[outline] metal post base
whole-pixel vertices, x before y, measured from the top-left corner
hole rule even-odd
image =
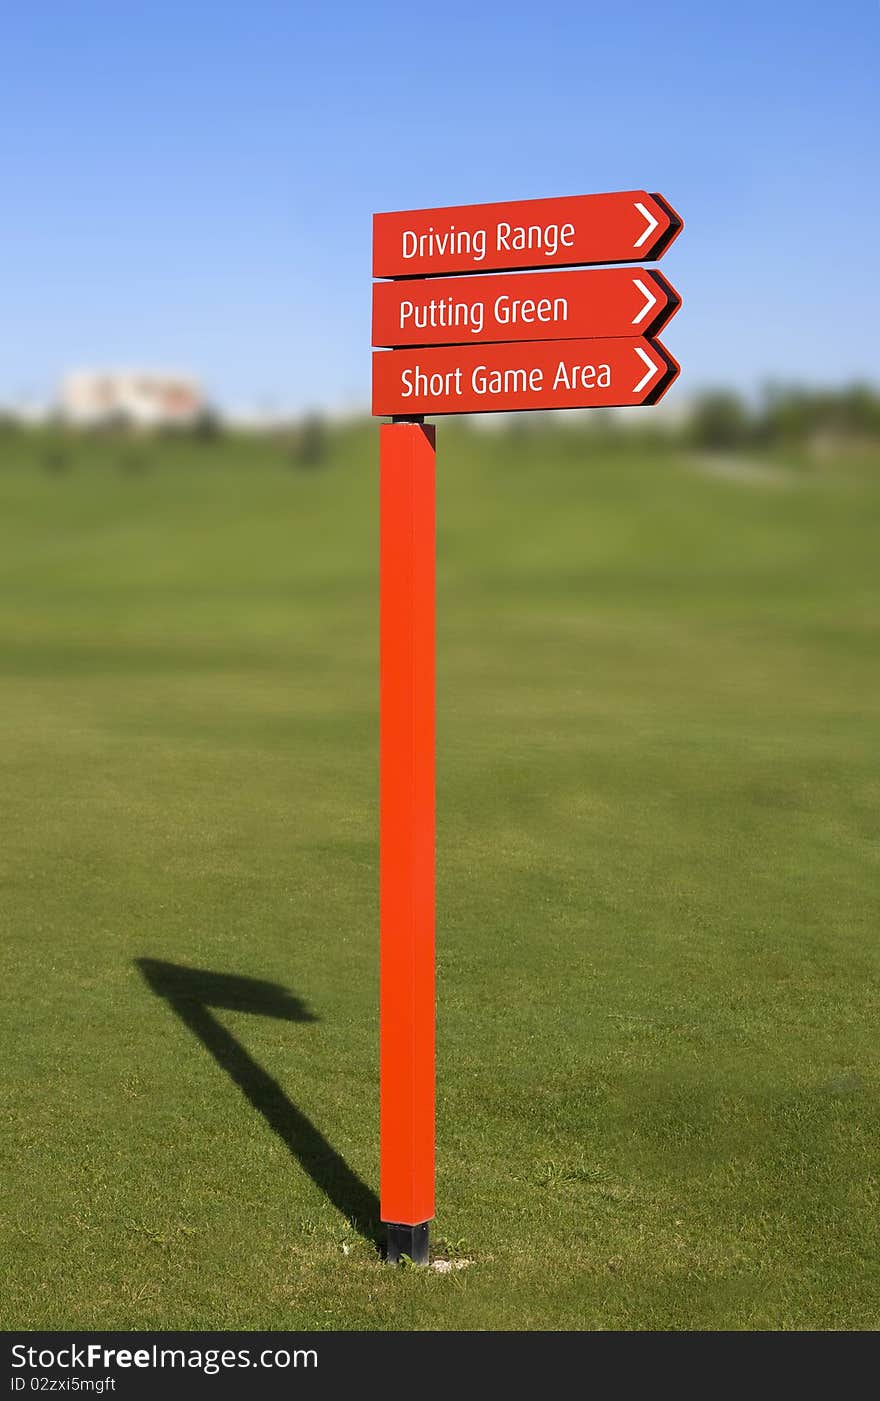
[[[407,1256],[415,1265],[427,1265],[429,1261],[429,1222],[424,1222],[416,1225],[407,1225],[392,1223],[385,1223],[387,1232],[387,1244],[386,1259],[388,1263],[399,1263],[402,1257]]]

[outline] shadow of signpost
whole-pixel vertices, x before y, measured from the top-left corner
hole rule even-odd
[[[214,1008],[251,1013],[295,1022],[313,1022],[317,1020],[297,997],[279,985],[250,978],[190,968],[143,957],[135,962],[153,993],[165,1000],[185,1026],[195,1035],[291,1152],[311,1179],[366,1240],[379,1244],[379,1201],[373,1192],[352,1170],[314,1124],[287,1096],[280,1084],[261,1067],[209,1009]]]

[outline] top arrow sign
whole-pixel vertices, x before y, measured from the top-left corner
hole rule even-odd
[[[622,192],[378,214],[374,215],[373,276],[393,278],[658,260],[681,229],[683,220],[661,196],[641,191]]]

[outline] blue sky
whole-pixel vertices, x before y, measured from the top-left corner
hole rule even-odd
[[[680,209],[686,228],[661,265],[685,303],[664,338],[684,369],[675,395],[712,382],[752,388],[768,377],[824,382],[879,376],[875,266],[880,213],[877,155],[880,6],[875,0],[666,4],[435,2],[307,4],[276,1],[40,0],[4,9],[0,100],[0,399],[50,394],[61,371],[75,364],[164,364],[195,371],[222,403],[298,407],[367,402],[369,373],[370,214],[375,210],[633,188],[661,191]]]

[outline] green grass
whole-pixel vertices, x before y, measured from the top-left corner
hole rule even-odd
[[[335,1204],[356,1178],[377,1189],[377,472],[375,431],[340,431],[325,470],[295,471],[272,444],[78,444],[66,470],[49,470],[40,439],[6,437],[0,447],[0,672],[2,676],[2,1080],[0,1324],[8,1328],[871,1328],[880,1325],[878,1025],[878,648],[880,463],[782,464],[768,480],[715,478],[675,451],[588,447],[577,435],[494,437],[440,424],[438,599],[438,1216],[434,1234],[473,1263],[453,1275],[391,1270]],[[137,971],[141,957],[280,984],[302,1003],[294,1021],[227,1006],[211,1013],[221,1057],[234,1054],[304,1136],[322,1189],[204,1044]]]

